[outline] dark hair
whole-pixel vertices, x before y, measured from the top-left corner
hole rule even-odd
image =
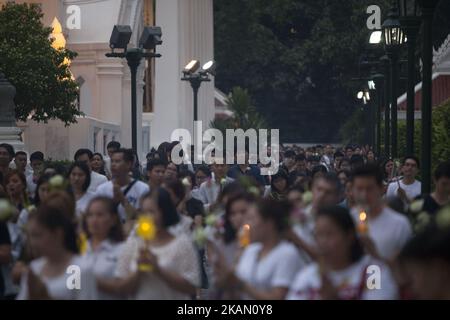
[[[301,185],[299,184],[295,184],[289,188],[288,193],[292,192],[296,191],[294,192],[299,192],[303,194],[305,192],[305,188]]]
[[[165,169],[167,165],[162,159],[156,158],[154,158],[148,161],[146,166],[146,170],[149,171],[153,170],[154,167],[159,166],[164,166]]]
[[[123,155],[123,159],[125,162],[132,163],[134,162],[134,153],[132,149],[120,148],[112,152],[114,153],[112,154],[116,154],[120,153]]]
[[[77,243],[76,226],[72,219],[60,209],[53,206],[49,206],[43,203],[30,217],[46,228],[52,231],[61,228],[64,233],[64,237],[63,244],[66,250],[76,254],[79,252]]]
[[[289,149],[285,151],[284,154],[284,158],[295,158],[296,156],[295,152],[293,150]]]
[[[13,146],[7,143],[1,143],[0,146],[0,148],[2,148],[6,149],[9,154],[11,159],[14,158],[15,154],[15,151]]]
[[[450,263],[450,232],[449,228],[439,228],[435,223],[431,223],[422,231],[409,240],[402,250],[399,257],[401,261],[418,261],[429,262],[430,260],[438,258]]]
[[[351,164],[352,168],[355,168],[359,166],[363,166],[364,164],[364,157],[359,154],[353,154],[350,159],[350,166]]]
[[[5,176],[4,179],[5,186],[6,186],[12,176],[17,175],[26,189],[27,185],[26,178],[24,174],[20,171],[16,169],[11,169],[13,170],[9,170]]]
[[[36,206],[38,206],[41,204],[41,200],[39,196],[39,189],[41,185],[45,183],[49,183],[49,180],[54,176],[50,174],[45,174],[41,176],[40,176],[36,184],[36,186],[35,195],[33,199]]]
[[[450,161],[445,161],[447,162],[443,162],[438,165],[434,173],[434,177],[436,181],[443,177],[445,177],[450,178]]]
[[[110,141],[107,145],[107,149],[108,149],[112,148],[116,150],[121,148],[121,144],[117,141]]]
[[[103,163],[102,167],[99,169],[98,173],[106,176],[105,167],[104,169],[105,165],[103,155],[100,153],[96,152],[92,155],[94,156],[92,157],[99,156],[101,160]]]
[[[211,171],[209,167],[205,165],[201,165],[197,167],[195,171],[195,174],[199,171],[203,172],[207,177],[211,177],[212,176]]]
[[[319,172],[326,174],[328,171],[326,167],[324,165],[320,164],[321,165],[317,165],[313,167],[311,174],[311,175],[313,178],[315,174]]]
[[[336,194],[339,194],[341,191],[341,184],[339,179],[335,172],[328,172],[324,174],[319,176],[315,179],[313,180],[313,184],[316,180],[321,179],[322,179],[326,182],[334,187]]]
[[[285,170],[281,169],[279,169],[279,170],[276,174],[272,176],[271,183],[271,191],[274,192],[282,192],[279,190],[275,187],[275,181],[279,179],[284,179],[286,182],[286,190],[284,191],[287,191],[289,187],[289,177]]]
[[[420,168],[420,162],[418,158],[419,157],[417,157],[413,155],[407,155],[409,156],[405,156],[402,163],[403,165],[407,162],[406,161],[410,159],[415,161],[417,165],[417,168],[421,169]]]
[[[180,180],[176,179],[177,180],[169,181],[166,185],[166,189],[171,190],[178,199],[179,199],[177,203],[175,203],[175,206],[177,206],[184,198],[186,194],[185,186],[183,184]]]
[[[340,151],[336,151],[334,154],[334,158],[339,157],[344,157],[344,154]]]
[[[348,149],[352,149],[350,150],[354,151],[354,148],[351,146],[349,145],[345,147],[345,151],[347,151]]]
[[[76,161],[70,167],[68,171],[67,178],[70,179],[70,176],[74,168],[78,168],[82,170],[84,172],[85,176],[85,181],[83,184],[82,189],[84,192],[88,189],[91,182],[91,174],[89,168],[86,163],[82,162]]]
[[[325,217],[329,218],[345,233],[354,235],[354,240],[351,247],[351,256],[350,258],[353,263],[359,261],[363,257],[364,253],[364,249],[356,234],[356,230],[354,221],[347,209],[341,206],[336,205],[334,206],[330,206],[319,208],[316,216],[316,220],[321,217]]]
[[[101,196],[97,196],[90,201],[86,210],[86,213],[83,217],[83,227],[89,239],[91,236],[88,231],[87,224],[87,214],[89,210],[93,203],[97,202],[101,202],[105,206],[107,210],[115,219],[115,223],[111,227],[108,234],[108,239],[114,242],[120,242],[124,240],[124,234],[118,211],[117,210],[118,207],[114,204],[113,200],[107,197]]]
[[[27,157],[27,154],[23,151],[18,151],[15,153],[15,157],[20,156],[18,155],[23,155]]]
[[[371,177],[375,179],[378,186],[382,186],[383,184],[383,176],[378,166],[374,164],[368,164],[358,167],[356,167],[352,172],[352,181],[353,181],[358,177]]]
[[[22,183],[24,187],[24,191],[23,194],[25,202],[29,201],[28,200],[27,189],[27,183],[25,175],[20,171],[16,169],[8,171],[4,178],[4,182],[5,188],[8,183],[11,177],[15,175],[18,176]]]
[[[265,198],[258,201],[257,207],[258,205],[258,211],[260,215],[264,220],[268,220],[272,221],[275,226],[277,231],[281,233],[287,229],[289,225],[288,218],[292,208],[290,203],[284,200],[274,200],[269,198]]]
[[[43,171],[45,172],[48,169],[52,169],[54,170],[56,175],[60,175],[65,176],[66,174],[66,167],[63,165],[59,163],[48,163],[45,167]]]
[[[141,202],[147,199],[152,199],[156,200],[157,205],[161,212],[162,213],[163,225],[167,228],[173,225],[175,225],[180,222],[180,217],[172,200],[168,191],[160,187],[153,190],[146,194],[141,198]]]
[[[44,161],[44,154],[42,152],[38,151],[34,152],[30,155],[30,162],[32,162],[36,160],[40,161]]]
[[[225,244],[228,244],[232,242],[236,239],[237,234],[239,230],[235,230],[231,223],[230,219],[231,213],[231,209],[234,203],[238,201],[244,201],[248,203],[255,203],[255,197],[249,193],[243,192],[245,193],[239,193],[230,198],[227,202],[225,207],[224,224],[224,236],[223,234]]]
[[[302,154],[298,154],[295,158],[296,163],[298,161],[305,161],[306,159],[305,155],[303,154],[305,153],[300,153]]]
[[[77,161],[77,159],[81,156],[85,154],[88,156],[89,160],[91,160],[93,156],[93,155],[92,151],[86,148],[81,148],[76,151],[74,156],[74,160]]]

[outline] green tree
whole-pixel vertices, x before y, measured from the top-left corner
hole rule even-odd
[[[366,8],[375,3],[370,0],[347,0],[343,1],[325,0],[214,0],[215,31],[215,57],[218,63],[216,81],[216,86],[224,92],[228,92],[235,86],[247,88],[254,101],[258,111],[266,116],[272,128],[280,128],[280,140],[286,142],[317,142],[340,141],[338,132],[354,109],[356,103],[355,95],[362,83],[350,80],[355,77],[366,76],[359,73],[358,64],[360,56],[367,51],[370,32],[366,26],[367,15]],[[449,1],[441,1],[442,8],[438,8],[436,18],[440,17],[441,25],[436,21],[435,26],[448,26],[450,12],[445,10]],[[386,17],[390,7],[395,1],[379,0],[375,2],[382,8],[382,19]],[[446,27],[438,33],[448,35],[450,30]],[[384,51],[381,45],[376,55]]]
[[[26,121],[30,115],[33,120],[45,122],[50,119],[59,119],[67,125],[76,122],[76,116],[82,115],[77,106],[78,84],[73,80],[68,66],[63,63],[66,58],[72,60],[77,54],[67,49],[54,49],[51,45],[53,40],[49,39],[52,29],[44,26],[41,21],[43,15],[39,7],[34,4],[20,4],[6,3],[0,12],[0,69],[6,77],[16,88],[17,93],[15,98],[16,108],[15,113],[18,120]]]
[[[210,127],[220,130],[225,137],[226,129],[242,129],[245,131],[252,128],[256,130],[261,129],[268,129],[266,122],[255,109],[251,102],[251,98],[248,91],[239,87],[235,87],[227,98],[226,103],[228,109],[234,113],[232,117],[225,119],[215,119],[210,123]]]

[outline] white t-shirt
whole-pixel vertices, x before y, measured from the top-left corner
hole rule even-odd
[[[388,267],[383,263],[368,256],[364,256],[357,262],[343,270],[336,271],[332,271],[327,274],[328,278],[337,290],[339,299],[348,300],[387,300],[396,299],[398,293],[396,283]],[[320,292],[322,282],[319,270],[319,266],[316,262],[305,268],[297,274],[293,283],[287,296],[287,300],[316,300],[321,299]],[[375,275],[379,270],[379,286],[377,286]]]
[[[81,198],[76,201],[76,213],[77,217],[81,217],[82,214],[85,213],[88,206],[90,202],[95,196],[95,194],[94,193],[86,192]]]
[[[107,177],[96,172],[92,171],[91,172],[91,181],[89,187],[87,191],[91,193],[95,193],[98,187],[99,186],[104,183],[108,181]]]
[[[262,259],[258,260],[262,245],[261,243],[255,243],[251,244],[245,249],[240,258],[236,268],[236,273],[239,278],[254,287],[260,289],[268,289],[276,287],[282,287],[289,288],[296,274],[305,264],[295,246],[285,241],[282,241],[266,255]]]
[[[412,229],[409,220],[403,215],[395,211],[388,207],[384,207],[382,211],[375,219],[369,218],[368,221],[368,235],[373,241],[380,256],[384,259],[392,259],[398,254],[412,235]],[[359,214],[356,209],[351,211],[355,224],[359,224]]]
[[[151,247],[149,250],[157,257],[159,266],[164,269],[167,269],[175,272],[197,288],[200,284],[200,267],[198,254],[191,240],[184,234],[180,234],[167,244],[159,247]],[[162,279],[153,272],[148,272],[141,279],[136,293],[131,298],[137,300],[186,300],[191,298],[189,295],[175,290],[171,287]],[[131,235],[126,242],[119,260],[116,272],[117,277],[122,278],[132,273],[137,271],[137,262],[139,254],[139,250],[143,245],[142,239]]]
[[[92,270],[96,278],[109,279],[114,278],[117,267],[118,260],[123,248],[124,243],[120,242],[119,243],[115,243],[109,240],[105,240],[97,247],[95,251],[92,248],[91,243],[89,240],[86,253],[82,257],[85,264],[89,266]],[[98,290],[98,300],[111,300],[120,299],[121,297],[106,293]]]
[[[96,300],[98,296],[95,279],[92,269],[85,265],[82,258],[79,256],[74,255],[70,262],[70,266],[76,266],[80,268],[80,289],[68,287],[68,283],[75,285],[77,280],[72,281],[70,277],[74,277],[77,273],[69,270],[58,276],[49,278],[41,275],[44,266],[46,262],[46,258],[42,257],[32,261],[30,267],[36,276],[39,276],[47,288],[48,293],[52,299],[61,300]],[[17,300],[28,300],[28,295],[27,274],[21,277],[21,286],[20,291],[17,297]]]
[[[133,208],[139,209],[139,204],[140,198],[148,192],[149,192],[149,186],[141,181],[134,182],[134,184],[125,196],[128,201]],[[112,199],[113,197],[113,181],[107,181],[107,182],[99,186],[96,191],[95,196],[104,196],[108,197]],[[123,223],[125,221],[127,216],[124,208],[120,203],[118,210],[120,217]],[[127,189],[128,185],[121,187],[122,192]]]
[[[408,198],[411,200],[420,195],[421,193],[421,182],[415,180],[414,183],[407,185],[403,183],[403,179],[398,182],[391,182],[389,185],[386,193],[386,197],[389,198],[393,197],[397,197],[398,185],[399,183],[401,187],[405,192]]]
[[[34,198],[35,196],[35,195],[37,184],[36,185],[37,179],[34,179],[34,177],[33,172],[26,177],[27,187],[27,191],[28,195],[30,198]]]

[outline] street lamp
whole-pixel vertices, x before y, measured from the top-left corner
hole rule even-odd
[[[387,54],[390,60],[391,76],[391,139],[392,157],[396,158],[398,154],[397,153],[397,116],[398,80],[399,69],[398,62],[398,50],[405,41],[405,35],[401,28],[396,9],[391,9],[387,19],[384,22],[382,26],[384,38],[385,48]]]
[[[200,66],[200,62],[197,60],[191,60],[185,67],[182,72],[184,76],[180,79],[184,81],[189,81],[193,90],[193,96],[194,118],[194,122],[198,120],[198,91],[200,87],[202,82],[207,82],[211,81],[209,74],[214,76],[215,66],[215,61],[209,61],[203,65],[199,71]]]
[[[439,0],[418,0],[419,5],[421,6],[423,25],[423,36],[422,59],[423,63],[422,72],[422,144],[421,148],[422,154],[422,170],[422,193],[430,193],[431,185],[431,135],[432,113],[432,62],[433,57],[432,26],[434,12],[438,4]]]
[[[373,111],[375,112],[374,119],[375,124],[374,129],[374,134],[373,134],[375,142],[374,147],[378,156],[381,154],[381,107],[383,104],[382,91],[383,89],[384,75],[380,73],[373,69],[370,76],[371,80],[370,81],[374,84],[372,88],[377,91],[376,101],[376,105]]]
[[[407,42],[408,48],[408,73],[407,96],[406,123],[406,154],[410,155],[414,155],[414,123],[415,101],[415,55],[417,35],[421,24],[421,19],[418,12],[418,4],[417,0],[398,0],[398,4],[400,16],[400,22],[408,40]]]
[[[156,46],[162,44],[161,36],[162,36],[161,28],[156,26],[145,26],[141,35],[138,48],[128,48],[128,46],[132,33],[131,27],[126,25],[114,25],[110,40],[110,44],[111,52],[105,54],[106,57],[119,58],[126,58],[131,74],[131,100],[132,140],[132,149],[137,152],[137,94],[136,84],[137,70],[142,58],[152,58],[161,57],[160,54],[155,53]],[[120,52],[115,52],[115,48],[124,50]]]

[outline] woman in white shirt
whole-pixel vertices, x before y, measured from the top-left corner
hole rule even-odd
[[[287,202],[270,199],[264,199],[256,205],[252,205],[246,215],[246,221],[250,227],[250,244],[243,252],[234,271],[219,262],[223,259],[218,259],[218,263],[215,268],[218,284],[228,291],[234,292],[235,297],[259,300],[275,300],[284,299],[288,291],[289,287],[297,272],[305,265],[296,247],[283,239],[283,235],[288,227],[288,216],[291,208]]]
[[[158,188],[142,198],[142,211],[152,216],[156,227],[156,233],[154,239],[150,240],[147,247],[142,239],[137,237],[133,232],[126,242],[119,258],[118,267],[116,271],[117,280],[103,284],[118,292],[127,292],[132,299],[143,300],[174,300],[189,299],[196,294],[196,289],[200,284],[200,272],[198,255],[194,246],[189,237],[183,233],[173,236],[168,229],[179,222],[179,216],[168,192],[162,188]],[[148,264],[152,266],[152,271],[138,271],[138,264]]]
[[[22,274],[20,291],[18,296],[19,300],[47,299],[68,300],[81,299],[97,299],[97,293],[94,276],[92,271],[77,254],[78,250],[75,224],[69,215],[55,207],[49,207],[44,203],[29,217],[29,241],[35,251],[39,254],[40,258],[33,260],[28,268]]]
[[[315,232],[319,262],[311,264],[299,272],[292,284],[287,299],[294,300],[337,299],[354,300],[391,299],[397,299],[397,287],[389,268],[384,264],[364,254],[364,249],[357,236],[353,220],[347,209],[339,206],[320,208],[316,215]]]
[[[114,278],[115,271],[117,267],[117,262],[123,246],[124,235],[117,209],[112,200],[106,197],[95,197],[89,204],[85,214],[83,226],[88,238],[87,249],[83,257],[87,265],[91,267],[97,280],[98,290],[98,298],[101,300],[110,300],[123,298],[123,296],[112,294],[102,290],[102,279],[110,279]]]
[[[76,216],[80,219],[82,215],[85,211],[90,201],[95,195],[87,191],[91,182],[91,176],[89,168],[84,162],[74,162],[68,172],[68,176],[70,187],[76,202]]]

